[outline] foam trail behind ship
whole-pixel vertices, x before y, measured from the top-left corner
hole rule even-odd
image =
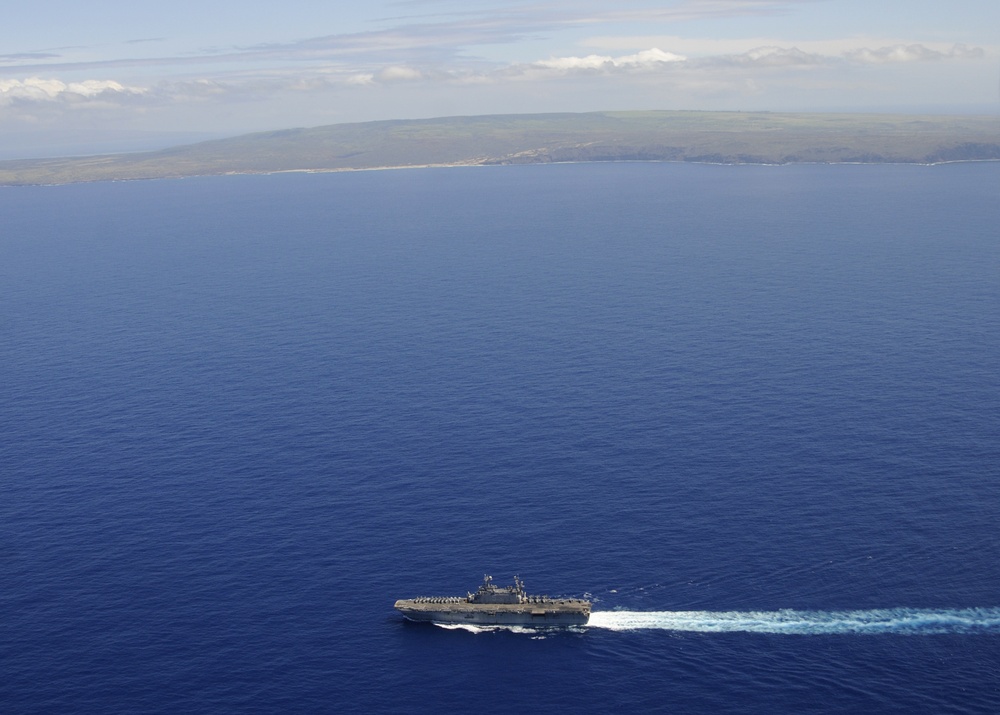
[[[917,635],[954,634],[1000,634],[1000,607],[956,609],[927,609],[899,608],[868,610],[822,611],[788,610],[752,612],[666,611],[594,611],[590,618],[589,627],[622,631],[645,630],[665,630],[679,632],[743,632],[800,635],[835,634],[894,634]]]

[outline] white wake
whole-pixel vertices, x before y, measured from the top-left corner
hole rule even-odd
[[[803,635],[828,634],[896,634],[919,635],[948,634],[1000,634],[1000,607],[956,609],[927,609],[899,608],[868,610],[830,611],[787,610],[754,612],[666,611],[594,611],[590,618],[588,627],[624,631],[652,629],[685,632],[744,632]]]

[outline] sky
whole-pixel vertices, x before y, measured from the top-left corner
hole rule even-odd
[[[993,0],[561,0],[496,1],[492,0],[286,0],[264,3],[251,0],[87,0],[36,0],[7,4],[0,27],[0,158],[163,146],[183,140],[343,122],[480,114],[647,109],[1000,113],[1000,2]]]

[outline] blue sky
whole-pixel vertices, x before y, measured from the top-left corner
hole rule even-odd
[[[0,28],[0,157],[18,143],[67,145],[110,136],[223,134],[350,121],[466,114],[635,109],[701,109],[798,111],[915,111],[1000,113],[1000,2],[993,0],[618,0],[611,2],[548,0],[518,2],[423,0],[353,2],[306,0],[260,3],[219,0],[157,2],[106,0],[36,0],[9,5]]]

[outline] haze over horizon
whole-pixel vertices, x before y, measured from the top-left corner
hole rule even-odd
[[[139,149],[254,131],[360,121],[457,115],[645,109],[1000,113],[1000,3],[983,0],[887,0],[875,6],[858,0],[623,0],[612,4],[581,1],[459,3],[452,0],[378,0],[363,5],[289,0],[281,5],[182,1],[156,6],[101,0],[84,5],[57,0],[7,9],[0,48],[0,158]]]

